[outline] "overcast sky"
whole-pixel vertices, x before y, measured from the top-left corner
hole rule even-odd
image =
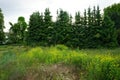
[[[0,8],[2,9],[4,16],[5,24],[6,28],[5,31],[9,31],[8,30],[10,26],[8,23],[11,22],[15,23],[16,21],[17,23],[17,18],[20,16],[24,16],[26,20],[27,23],[29,21],[29,17],[32,13],[36,11],[43,12],[44,12],[45,8],[50,8],[51,14],[54,15],[54,20],[56,15],[56,10],[60,8],[62,8],[62,9],[67,11],[73,15],[74,17],[75,12],[78,11],[83,12],[83,10],[88,8],[89,6],[94,7],[92,6],[96,5],[94,6],[99,5],[101,10],[105,7],[106,7],[112,4],[120,2],[120,0],[0,0]]]

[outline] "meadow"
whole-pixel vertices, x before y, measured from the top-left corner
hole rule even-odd
[[[108,49],[70,49],[67,47],[63,45],[59,45],[48,47],[44,47],[36,46],[38,47],[22,46],[14,46],[2,45],[4,46],[0,46],[0,80],[120,80],[120,48]]]

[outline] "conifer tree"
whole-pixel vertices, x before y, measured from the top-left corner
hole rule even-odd
[[[99,6],[97,6],[96,17],[96,22],[97,26],[101,26],[101,16]]]
[[[106,47],[114,47],[118,46],[117,40],[117,36],[116,29],[114,26],[114,22],[107,16],[105,16],[103,22],[101,33],[101,41],[103,42],[102,45],[104,45]]]
[[[81,23],[80,12],[76,12],[75,19],[75,24],[77,25],[81,25]]]
[[[5,34],[3,29],[5,28],[4,23],[4,18],[1,8],[0,10],[0,44],[3,44],[5,40]]]
[[[84,21],[83,19],[83,25],[86,26],[87,24],[87,17],[86,8],[84,11],[84,19],[83,17]]]
[[[56,32],[55,35],[56,35],[55,40],[57,41],[54,41],[58,44],[65,44],[68,40],[66,37],[68,34],[69,36],[68,31],[70,29],[69,24],[69,14],[65,11],[64,11],[61,9],[58,13],[57,19],[55,27]]]
[[[82,30],[83,32],[81,20],[80,12],[76,12],[75,17],[75,23],[73,27],[74,32],[73,30],[74,33],[73,36],[72,40],[73,38],[72,42],[73,41],[72,43],[74,47],[80,47],[81,43],[82,35],[81,37],[82,32],[81,34]],[[73,44],[73,42],[74,42],[74,43]]]
[[[69,20],[67,32],[66,38],[67,42],[66,43],[67,46],[72,47],[71,41],[73,36],[73,29],[72,31],[73,25],[72,20],[73,18],[71,14],[69,16]]]
[[[96,24],[96,7],[94,5],[92,13],[92,22],[93,24],[91,25],[95,26]]]
[[[52,39],[53,37],[53,26],[52,17],[50,13],[49,8],[46,8],[44,14],[44,31],[45,37],[44,35],[45,40],[43,41],[45,41],[45,45],[48,45],[49,43],[49,45],[53,43]]]
[[[71,14],[69,16],[69,24],[72,25],[72,20],[73,18]]]
[[[39,45],[42,39],[42,38],[41,34],[42,35],[41,31],[41,27],[44,27],[40,25],[42,24],[39,22],[42,22],[41,18],[42,20],[42,17],[41,17],[39,12],[34,12],[30,17],[29,21],[29,25],[27,35],[27,39],[26,37],[27,44],[34,45]]]
[[[117,30],[117,35],[118,33],[117,40],[120,46],[120,3],[116,3],[118,4],[114,4],[105,8],[104,11],[104,16],[109,16],[112,21],[113,21],[115,25],[114,26]]]
[[[92,19],[91,12],[91,8],[89,6],[88,10],[88,14],[87,12],[88,16],[88,26],[91,26],[92,24]]]

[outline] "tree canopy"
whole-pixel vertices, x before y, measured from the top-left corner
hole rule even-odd
[[[3,30],[5,28],[4,23],[4,18],[1,8],[0,9],[0,44],[3,44],[5,40],[5,34]]]
[[[102,14],[100,9],[99,6],[93,6],[93,8],[89,7],[87,10],[86,8],[82,14],[80,11],[76,12],[74,17],[72,17],[72,15],[66,11],[65,11],[62,9],[57,10],[57,14],[56,21],[54,21],[52,20],[52,16],[50,11],[49,8],[46,8],[45,11],[40,13],[39,11],[35,12],[33,12],[30,16],[28,25],[26,24],[25,19],[24,17],[20,16],[18,19],[17,23],[14,23],[10,22],[11,27],[9,31],[9,39],[8,39],[10,43],[25,43],[28,45],[34,45],[49,46],[53,45],[62,44],[66,45],[70,47],[77,48],[75,47],[84,48],[91,48],[110,47],[117,47],[119,42],[120,45],[120,27],[119,29],[120,23],[119,24],[120,14],[120,4],[115,4],[113,5],[108,7],[104,9],[104,14]],[[1,39],[0,44],[3,43],[4,39],[4,31],[3,33],[4,25],[4,18],[2,13],[0,9],[0,41]]]
[[[117,30],[117,36],[118,34],[117,38],[117,42],[118,42],[120,46],[120,3],[116,4],[114,4],[105,8],[104,11],[104,16],[108,16],[114,23],[114,26]]]

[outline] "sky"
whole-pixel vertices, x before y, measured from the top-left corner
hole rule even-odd
[[[106,7],[115,3],[119,3],[120,1],[120,0],[0,0],[0,8],[2,9],[4,16],[5,25],[6,29],[5,27],[5,32],[7,32],[8,31],[10,27],[9,22],[16,23],[19,16],[21,16],[25,17],[27,24],[29,21],[29,17],[32,13],[36,11],[43,12],[44,12],[45,8],[49,8],[51,12],[52,17],[53,15],[53,19],[54,21],[56,17],[56,13],[57,9],[63,8],[62,9],[69,12],[74,18],[75,12],[80,11],[81,13],[85,10],[83,9],[88,9],[86,8],[91,7],[99,5],[101,10],[101,11]]]

